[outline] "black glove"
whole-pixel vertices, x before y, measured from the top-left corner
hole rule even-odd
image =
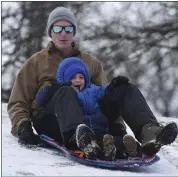
[[[118,76],[114,78],[113,78],[109,86],[111,88],[115,88],[120,86],[124,84],[126,84],[130,81],[129,80],[127,77],[123,76]]]
[[[19,126],[18,131],[19,143],[27,145],[27,144],[34,145],[38,145],[40,142],[41,141],[39,136],[34,134],[33,131],[30,121],[26,121],[24,122]]]

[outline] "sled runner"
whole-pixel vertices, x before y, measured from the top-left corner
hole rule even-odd
[[[156,156],[149,158],[143,160],[139,158],[127,159],[117,159],[113,161],[109,161],[97,160],[91,160],[84,158],[84,153],[81,151],[74,151],[70,150],[65,147],[60,145],[53,139],[43,134],[40,137],[44,142],[60,151],[62,153],[68,158],[82,164],[89,166],[97,167],[102,168],[117,169],[122,168],[126,168],[144,166],[148,166],[153,164],[159,161],[160,159],[160,157],[156,155]]]

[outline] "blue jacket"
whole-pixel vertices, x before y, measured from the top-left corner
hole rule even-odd
[[[88,126],[95,132],[109,132],[109,126],[107,117],[102,113],[98,102],[104,95],[107,91],[107,87],[95,86],[97,85],[91,84],[90,87],[84,89],[83,91],[79,92],[78,91],[78,96],[81,108],[82,108],[84,119],[84,123]]]

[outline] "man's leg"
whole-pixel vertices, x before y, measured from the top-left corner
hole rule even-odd
[[[114,89],[103,97],[100,102],[100,104],[102,111],[112,122],[116,121],[119,116],[121,116],[131,129],[138,140],[141,140],[141,135],[142,127],[146,124],[152,122],[157,122],[155,117],[146,102],[144,98],[140,92],[134,85],[130,84],[126,84],[119,86],[119,88]]]
[[[149,123],[157,125],[157,120],[153,113],[152,112],[145,99],[142,94],[137,87],[131,84],[129,84],[121,86],[120,90],[125,90],[125,96],[123,100],[123,103],[118,106],[120,106],[119,108],[122,116],[125,122],[126,122],[133,132],[135,136],[138,140],[142,142],[143,140],[141,137],[143,127],[147,124]]]
[[[41,119],[33,121],[33,126],[38,134],[39,135],[44,134],[54,139],[61,144],[63,142],[62,139],[59,126],[56,118],[55,115],[51,114],[48,114],[44,115]]]
[[[132,84],[124,84],[118,87],[111,93],[103,97],[101,101],[101,105],[102,111],[109,115],[109,114],[113,114],[113,116],[111,117],[117,118],[115,117],[121,116],[128,125],[132,130],[136,138],[142,143],[143,143],[147,142],[155,138],[156,133],[162,129],[162,128],[156,119],[156,118],[149,107],[145,99],[142,94],[137,87]],[[176,131],[169,132],[169,134],[174,137],[170,139],[172,140],[171,141],[176,138],[177,134]],[[175,125],[174,123],[173,125],[174,129],[175,130],[176,130]],[[170,126],[168,126],[169,128],[170,130]]]
[[[55,94],[51,101],[50,107],[52,107],[54,113],[57,119],[60,129],[62,136],[63,136],[65,132],[68,132],[72,130],[75,130],[79,124],[83,123],[83,117],[81,109],[77,95],[77,93],[72,87],[68,86],[64,86],[58,90]]]
[[[67,146],[72,146],[76,144],[74,138],[74,141],[70,140],[75,133],[77,126],[83,122],[83,118],[76,91],[72,88],[68,86],[64,86],[60,88],[59,88],[51,99],[45,107],[44,115],[42,118],[38,119],[33,123],[36,130],[38,134],[42,134],[43,133],[56,139],[61,142],[62,141]]]
[[[169,144],[173,142],[177,136],[177,125],[174,123],[170,123],[166,126],[163,126],[159,124],[156,118],[149,107],[145,99],[137,87],[131,84],[128,84],[127,90],[125,96],[123,105],[121,113],[122,113],[122,116],[126,122],[130,127],[134,133],[137,139],[143,144],[152,140],[160,144],[165,145]]]

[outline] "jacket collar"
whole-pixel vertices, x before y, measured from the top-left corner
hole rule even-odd
[[[64,57],[59,49],[56,48],[54,43],[52,42],[54,41],[50,41],[47,45],[47,47],[46,47],[48,51],[48,53],[56,53],[60,55],[62,57]],[[65,57],[66,59],[66,57],[77,56],[81,54],[80,50],[79,52],[79,47],[74,41],[72,44],[73,50],[71,54]]]

